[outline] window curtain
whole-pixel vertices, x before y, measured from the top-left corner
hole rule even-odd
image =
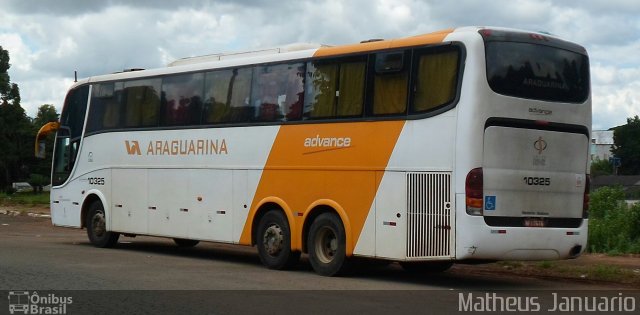
[[[414,112],[426,111],[449,102],[455,97],[458,56],[458,51],[451,51],[442,53],[425,55],[420,58],[418,68],[418,77],[414,102]]]
[[[335,101],[338,67],[334,64],[330,65],[316,65],[315,70],[311,76],[309,84],[306,85],[312,92],[307,97],[309,98],[304,100],[309,103],[311,108],[310,113],[310,118],[333,117],[335,114]]]
[[[361,114],[364,100],[363,95],[365,79],[365,62],[354,62],[350,63],[342,63],[340,69],[340,85],[338,101],[337,116],[352,116]]]
[[[376,74],[374,81],[374,94],[373,111],[374,115],[404,113],[406,110],[408,77],[406,69],[404,72],[389,74]]]

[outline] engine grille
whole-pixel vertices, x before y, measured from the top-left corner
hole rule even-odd
[[[451,256],[453,225],[451,197],[451,173],[435,172],[422,172],[418,173],[407,173],[407,254],[407,258],[445,258]]]

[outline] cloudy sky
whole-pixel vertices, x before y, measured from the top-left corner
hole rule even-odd
[[[487,0],[483,1],[465,0],[448,1],[436,0],[229,0],[207,1],[185,0],[168,1],[138,0],[0,0],[0,46],[9,51],[11,59],[10,79],[20,86],[23,106],[32,117],[41,104],[54,104],[59,110],[66,90],[72,83],[74,69],[82,77],[115,72],[130,68],[156,68],[182,57],[277,46],[297,42],[336,44],[352,43],[371,38],[395,38],[427,33],[451,27],[472,25],[508,27],[549,32],[584,45],[590,54],[594,112],[593,129],[605,129],[626,123],[626,118],[640,113],[640,3],[636,0]]]

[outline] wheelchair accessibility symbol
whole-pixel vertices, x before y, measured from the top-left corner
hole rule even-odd
[[[496,208],[496,196],[485,196],[485,210],[495,210]]]

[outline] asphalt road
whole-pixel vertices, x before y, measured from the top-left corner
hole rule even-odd
[[[74,297],[74,304],[65,309],[66,314],[133,313],[213,313],[218,314],[241,313],[332,313],[410,313],[429,310],[432,314],[457,312],[460,305],[460,293],[484,294],[493,292],[521,295],[539,294],[546,295],[553,291],[580,290],[620,290],[615,286],[595,285],[494,274],[474,274],[474,266],[457,265],[443,274],[420,276],[404,272],[397,264],[360,264],[356,273],[348,277],[323,277],[315,274],[305,259],[292,271],[273,271],[262,266],[254,248],[222,244],[202,243],[193,248],[177,248],[170,239],[147,237],[121,238],[117,247],[110,249],[98,249],[89,244],[84,230],[53,227],[47,218],[0,215],[0,314],[8,311],[6,298],[2,297],[10,291],[24,290],[30,293],[37,292],[41,297],[49,294]]]

